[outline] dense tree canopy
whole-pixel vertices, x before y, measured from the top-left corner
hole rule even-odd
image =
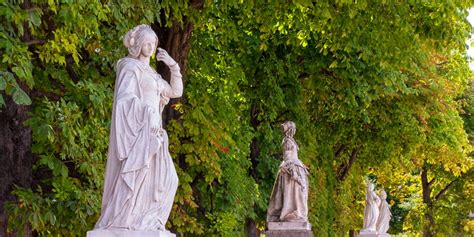
[[[116,61],[127,53],[121,42],[123,35],[132,27],[141,23],[150,24],[159,35],[160,43],[180,64],[185,75],[185,97],[179,100],[172,100],[165,113],[170,146],[180,181],[168,227],[183,236],[252,236],[264,229],[267,204],[281,156],[280,143],[282,136],[279,125],[288,119],[297,123],[296,139],[300,146],[300,159],[310,168],[310,218],[315,236],[339,236],[362,227],[365,179],[367,175],[388,192],[393,215],[389,232],[434,235],[474,234],[474,223],[466,219],[474,200],[473,120],[474,98],[472,75],[467,63],[465,41],[473,30],[466,19],[468,10],[474,3],[461,0],[447,3],[372,1],[236,1],[74,0],[0,0],[1,37],[0,88],[1,124],[0,161],[6,164],[0,196],[1,224],[14,234],[36,233],[41,236],[83,236],[98,220],[109,130]],[[157,62],[156,67],[166,78],[168,72]],[[30,175],[16,178],[18,172]]]

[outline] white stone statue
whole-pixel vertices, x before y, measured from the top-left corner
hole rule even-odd
[[[391,213],[389,207],[389,205],[386,200],[387,196],[386,192],[383,190],[381,190],[380,195],[380,200],[381,200],[379,208],[379,215],[377,223],[377,232],[380,234],[386,234],[389,228],[389,225],[391,217]]]
[[[364,219],[363,230],[362,228],[361,235],[365,232],[372,233],[377,233],[377,229],[376,227],[379,214],[380,198],[379,198],[374,190],[374,185],[372,182],[368,181],[367,191],[366,196],[366,204],[364,212]]]
[[[124,37],[124,44],[128,49],[129,55],[117,61],[117,67],[109,147],[101,212],[100,218],[96,224],[94,231],[89,232],[87,236],[109,236],[102,232],[96,232],[102,230],[116,231],[120,230],[133,231],[119,236],[131,236],[136,231],[146,233],[150,231],[157,231],[169,233],[165,228],[173,203],[178,184],[178,177],[171,157],[168,150],[168,137],[166,132],[162,127],[162,121],[161,112],[170,99],[180,97],[184,91],[179,66],[168,54],[165,50],[158,48],[158,38],[154,31],[148,25],[139,25],[130,30]],[[170,68],[171,74],[170,84],[164,80],[150,65],[150,58],[157,50],[156,59],[163,62]]]
[[[280,166],[269,203],[267,214],[267,222],[308,222],[308,207],[307,203],[308,199],[308,169],[298,158],[298,146],[293,137],[296,131],[296,127],[294,122],[288,121],[281,125],[284,133],[284,137],[282,142],[283,154],[283,160]]]

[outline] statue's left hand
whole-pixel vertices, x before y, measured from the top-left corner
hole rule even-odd
[[[169,67],[173,66],[177,64],[175,60],[167,53],[167,51],[161,48],[158,48],[157,52],[156,57],[158,61],[162,61]]]

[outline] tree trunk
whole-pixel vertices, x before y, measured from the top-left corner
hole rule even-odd
[[[257,181],[257,171],[258,159],[260,155],[260,145],[259,141],[257,137],[253,137],[250,146],[250,160],[252,164],[249,170],[249,175]],[[256,237],[260,236],[260,232],[256,225],[255,220],[248,218],[245,224],[245,230],[246,236],[251,237]],[[260,123],[257,118],[259,111],[255,105],[253,105],[250,114],[251,119],[250,121],[251,125],[254,129],[256,131]],[[251,207],[254,208],[256,207]]]
[[[171,28],[160,26],[158,23],[151,26],[157,34],[159,39],[159,47],[165,49],[174,60],[179,64],[183,78],[184,91],[186,91],[186,81],[188,57],[191,47],[191,42],[192,32],[194,28],[194,24],[189,21],[187,17],[184,17],[182,25],[174,21]],[[163,115],[163,125],[166,129],[167,124],[173,119],[179,119],[180,112],[175,109],[175,104],[186,104],[186,98],[183,96],[179,98],[171,99],[168,105],[164,108]],[[170,72],[167,66],[161,62],[157,62],[157,71],[163,78],[169,82],[170,78]],[[190,0],[190,5],[196,9],[202,9],[204,5],[204,0]],[[164,18],[161,22],[165,22]]]
[[[0,236],[14,236],[6,234],[7,226],[7,214],[4,205],[6,201],[11,201],[15,200],[11,193],[14,184],[23,187],[30,187],[32,180],[32,165],[34,160],[31,151],[31,128],[23,124],[28,118],[28,114],[31,110],[31,106],[21,106],[14,103],[10,96],[4,96],[6,107],[0,109],[0,185]],[[26,231],[26,236],[30,236],[31,231]]]
[[[430,209],[425,213],[424,220],[422,235],[424,237],[431,237],[435,236],[432,230],[433,224],[434,226],[434,221],[433,214],[431,209]]]
[[[191,45],[191,39],[193,27],[193,23],[188,22],[186,18],[182,28],[178,23],[174,23],[172,27],[170,28],[155,26],[153,27],[158,36],[160,41],[159,46],[167,51],[172,58],[179,64],[183,78],[184,91],[186,91],[186,71],[188,60],[188,56]],[[184,96],[179,98],[171,99],[163,111],[163,122],[164,128],[172,119],[179,119],[180,113],[175,108],[175,104],[186,104]],[[170,72],[167,66],[161,62],[157,62],[157,71],[165,80],[170,81]]]
[[[432,227],[434,224],[434,220],[432,211],[433,209],[433,202],[431,198],[431,182],[428,181],[427,167],[425,165],[422,169],[421,175],[422,187],[423,203],[428,206],[427,207],[427,211],[424,215],[424,220],[423,229],[422,233],[423,237],[430,237],[434,236],[432,232]]]
[[[247,219],[245,224],[245,228],[246,236],[249,237],[259,237],[260,235],[260,231],[257,227],[255,221],[252,219]]]

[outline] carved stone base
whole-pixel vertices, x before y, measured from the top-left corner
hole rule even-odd
[[[382,233],[380,234],[376,232],[370,231],[361,231],[358,236],[361,237],[390,237],[390,235],[386,233]]]
[[[176,235],[168,231],[155,231],[133,230],[111,229],[107,229],[109,230],[96,230],[88,231],[87,233],[87,237],[176,237]]]
[[[388,233],[380,234],[369,233],[365,233],[363,234],[359,234],[358,237],[391,237],[391,235],[387,234]]]
[[[267,231],[265,231],[265,236],[268,237],[313,237],[314,235],[312,231],[311,230],[311,224],[307,222],[268,222],[267,225]]]
[[[265,236],[268,237],[313,237],[314,235],[312,231],[310,230],[269,230],[265,231]]]
[[[367,232],[361,232],[359,235],[359,237],[379,237],[379,233],[378,235],[376,232],[375,233],[371,232],[373,233]]]
[[[307,222],[268,222],[267,225],[267,229],[270,230],[311,230],[311,224]]]

